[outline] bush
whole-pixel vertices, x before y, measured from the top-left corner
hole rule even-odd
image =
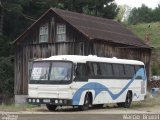
[[[14,95],[14,79],[13,64],[13,57],[11,56],[9,57],[0,57],[0,102],[3,103],[1,102],[6,103],[8,103],[8,101],[11,97],[12,99]]]
[[[159,64],[154,62],[152,66],[152,75],[160,75],[160,69],[158,65]]]

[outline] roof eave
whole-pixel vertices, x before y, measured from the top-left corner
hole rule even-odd
[[[12,42],[10,43],[12,44],[16,44],[28,31],[32,29],[32,27],[36,24],[45,16],[53,9],[51,8],[48,10],[42,15],[30,26],[17,38]]]
[[[100,41],[107,42],[117,44],[117,43],[120,44],[126,45],[135,46],[131,48],[140,48],[149,49],[153,49],[153,48],[146,44],[145,43],[146,47],[144,46],[137,45],[135,44],[121,43],[115,42],[112,40],[107,40],[96,38],[90,38],[91,41],[97,41],[102,40]],[[127,48],[127,47],[126,46],[126,48]]]

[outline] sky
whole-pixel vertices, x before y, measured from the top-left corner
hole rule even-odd
[[[131,7],[139,7],[143,4],[144,4],[149,7],[154,9],[154,8],[158,6],[159,3],[160,5],[160,0],[115,0],[115,2],[119,5],[124,5],[125,4]]]

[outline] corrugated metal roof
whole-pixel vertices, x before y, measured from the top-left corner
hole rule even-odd
[[[30,27],[20,36],[14,41],[14,43],[17,41],[29,30],[41,19],[48,13],[50,12],[54,12],[55,13],[71,25],[83,34],[90,40],[98,40],[111,42],[123,44],[135,46],[137,47],[150,48],[149,46],[142,42],[140,38],[139,38],[128,29],[124,27],[124,26],[117,22],[112,20],[98,17],[91,16],[83,14],[73,12],[65,10],[55,9],[56,8],[52,8],[49,10],[44,14]]]

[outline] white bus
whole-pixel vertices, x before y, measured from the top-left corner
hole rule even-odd
[[[146,93],[146,87],[147,80],[144,63],[140,61],[133,60],[129,60],[113,58],[107,58],[94,56],[90,55],[89,56],[67,55],[59,55],[43,59],[39,59],[34,61],[30,79],[28,87],[28,95],[27,102],[33,104],[46,104],[47,108],[52,111],[56,109],[58,105],[59,106],[78,106],[82,110],[86,110],[90,107],[95,105],[96,106],[101,106],[108,103],[116,103],[120,107],[125,107],[129,108],[132,101],[139,101],[144,100]]]

